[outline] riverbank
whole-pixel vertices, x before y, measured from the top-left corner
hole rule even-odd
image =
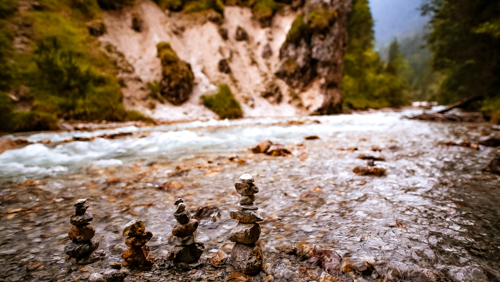
[[[1,178],[0,236],[3,240],[0,246],[0,278],[9,281],[88,280],[92,273],[105,273],[113,263],[121,261],[125,238],[120,235],[124,225],[132,219],[142,219],[154,236],[149,244],[153,255],[157,260],[155,268],[148,272],[131,271],[125,281],[274,281],[315,281],[330,281],[326,273],[339,281],[494,281],[500,279],[498,222],[499,176],[480,172],[496,152],[484,146],[477,150],[439,145],[447,140],[476,142],[484,132],[492,133],[490,123],[433,123],[401,119],[412,112],[379,113],[275,119],[271,118],[199,122],[141,128],[121,128],[134,134],[115,139],[97,138],[93,140],[62,143],[55,146],[35,144],[0,154]],[[219,268],[211,265],[209,259],[219,250],[229,252],[233,244],[226,238],[237,222],[229,218],[229,211],[238,202],[232,182],[244,173],[252,174],[261,192],[257,196],[258,211],[264,218],[261,237],[266,265],[264,272],[252,278],[238,278],[228,262]],[[170,245],[169,238],[174,223],[173,202],[181,195],[192,213],[201,207],[220,214],[220,218],[204,217],[198,229],[197,240],[206,244],[202,267],[186,272],[180,272],[164,262]],[[73,201],[79,198],[87,198],[100,247],[107,256],[94,264],[83,266],[66,263],[63,248],[66,241]],[[375,164],[388,170],[385,177],[360,176],[351,171],[367,162],[358,158],[359,154],[373,154],[374,147],[386,159]],[[293,154],[286,158],[253,153],[248,149],[267,139],[284,145]],[[338,254],[342,258],[324,266],[325,257],[308,250],[315,245]],[[67,133],[46,132],[28,136],[33,140],[49,139],[53,142],[68,139]],[[112,133],[105,131],[87,133],[100,136]],[[320,139],[304,140],[309,135],[317,135]],[[350,259],[352,267],[343,268]]]

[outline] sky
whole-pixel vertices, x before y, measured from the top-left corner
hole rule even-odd
[[[369,0],[373,18],[375,21],[374,31],[375,29],[375,37],[377,42],[376,46],[379,48],[390,43],[395,38],[402,39],[417,32],[421,31],[429,19],[421,16],[420,12],[418,9],[422,3],[422,0]]]

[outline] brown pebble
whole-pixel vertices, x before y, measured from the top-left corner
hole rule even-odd
[[[199,222],[198,221],[194,219],[190,219],[188,223],[183,225],[176,223],[173,228],[172,233],[174,236],[183,237],[192,235],[196,230],[198,226]]]

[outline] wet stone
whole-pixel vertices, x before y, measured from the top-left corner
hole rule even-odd
[[[123,231],[123,236],[127,237],[128,236],[141,236],[143,235],[145,231],[145,227],[144,223],[140,220],[132,220],[132,221],[128,223],[125,227]]]
[[[170,251],[167,257],[167,261],[172,261],[177,263],[181,262],[188,263],[192,263],[198,261],[202,254],[204,250],[204,248],[203,244],[199,243],[189,245],[185,246],[174,246]]]
[[[105,271],[103,277],[106,282],[121,282],[129,275],[129,271],[126,269],[116,270],[118,269],[110,269]]]
[[[182,237],[174,236],[174,245],[181,246],[185,246],[190,245],[195,243],[194,238],[194,236],[190,235],[192,236],[188,236]]]
[[[247,205],[243,205],[239,203],[238,204],[237,206],[242,209],[245,210],[256,210],[259,208],[253,204]]]
[[[125,242],[128,247],[140,247],[145,245],[153,236],[152,232],[146,231],[143,236],[133,237],[131,237],[127,238]]]
[[[188,211],[187,212],[186,210],[179,213],[174,213],[174,218],[181,224],[186,224],[188,223],[190,219],[190,215]]]
[[[76,243],[72,241],[70,241],[65,245],[64,252],[67,254],[71,257],[76,258],[78,259],[83,258],[89,255],[95,250],[98,248],[99,244],[95,239],[91,239],[90,242],[80,243]]]
[[[70,221],[71,224],[73,225],[80,226],[88,224],[89,222],[93,220],[93,214],[87,211],[82,215],[75,215],[71,216]]]
[[[72,226],[68,235],[73,242],[79,243],[89,241],[94,237],[95,233],[95,229],[89,224],[81,226]]]
[[[236,243],[232,250],[231,255],[231,260],[236,270],[246,274],[250,274],[258,272],[262,270],[263,262],[263,253],[261,248],[260,241],[255,244],[248,245],[239,243]]]
[[[235,188],[238,194],[242,195],[243,196],[252,196],[257,193],[259,192],[259,190],[257,186],[256,186],[252,183],[246,183],[240,180],[241,181],[236,182],[235,184]]]
[[[172,233],[174,236],[183,237],[193,235],[197,228],[199,223],[198,221],[194,219],[190,219],[188,223],[184,224],[182,224],[176,223],[173,228]]]
[[[240,222],[236,227],[232,229],[230,235],[229,240],[233,242],[241,243],[246,244],[253,244],[259,239],[261,230],[259,224],[253,223],[247,224],[249,223],[242,223]]]
[[[145,245],[141,247],[130,247],[123,252],[122,257],[123,258],[127,266],[132,267],[138,267],[146,269],[150,268],[153,264],[153,260],[150,256],[150,251],[149,246]]]
[[[262,217],[256,213],[250,210],[233,210],[231,211],[230,212],[230,217],[237,220],[242,223],[254,223],[258,221],[263,221]]]
[[[249,195],[251,196],[242,196],[240,199],[239,203],[243,205],[249,205],[253,204],[254,200],[255,202],[255,196],[253,195]]]

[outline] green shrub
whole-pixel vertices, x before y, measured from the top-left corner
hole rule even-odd
[[[201,98],[203,101],[205,106],[214,112],[222,119],[230,119],[239,118],[243,116],[243,112],[239,103],[235,98],[230,89],[225,83],[219,87],[219,92],[214,95],[206,96],[208,95],[202,95]]]
[[[0,3],[0,18],[5,18],[9,16],[14,13],[17,9],[17,1],[15,0],[1,0]]]
[[[56,115],[52,114],[43,112],[32,111],[26,112],[14,112],[12,116],[12,126],[10,131],[16,132],[27,131],[55,130],[59,129],[58,128]]]
[[[194,78],[194,75],[189,64],[179,59],[177,55],[171,47],[169,43],[163,42],[157,43],[158,57],[160,58],[162,67],[162,81],[160,89],[162,96],[174,105],[179,105],[188,100],[192,90]]]
[[[301,38],[304,36],[308,29],[308,25],[307,24],[304,20],[304,16],[303,14],[299,14],[293,22],[291,27],[287,35],[287,37],[286,41],[289,42],[297,44],[299,43]]]
[[[72,0],[72,8],[73,8],[81,12],[85,19],[92,19],[96,17],[100,12],[101,11],[99,6],[96,0]]]
[[[126,112],[126,116],[125,120],[130,121],[142,121],[150,123],[156,124],[154,120],[137,111],[133,110],[131,110]]]
[[[188,13],[193,12],[199,12],[213,9],[215,11],[222,15],[224,10],[224,6],[221,0],[196,0],[194,1],[189,1],[184,4],[184,11]]]
[[[273,0],[257,0],[253,6],[252,5],[252,10],[253,14],[258,21],[260,22],[262,27],[267,27],[271,25],[271,22],[273,17],[280,7],[280,5]]]
[[[134,6],[135,4],[135,0],[97,0],[97,2],[102,9],[107,10],[119,10],[125,7],[130,6]]]

